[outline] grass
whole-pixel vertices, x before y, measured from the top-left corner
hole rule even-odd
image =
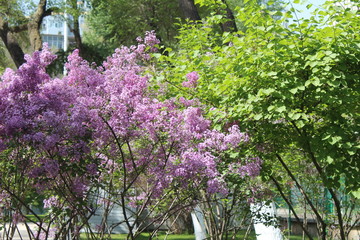
[[[166,233],[164,232],[160,232],[160,233],[153,237],[152,239],[157,240],[195,240],[195,236],[192,234],[172,234],[166,235]],[[112,240],[125,240],[127,235],[125,234],[112,234],[111,237]],[[149,239],[149,233],[143,233],[138,237],[135,239],[139,240],[145,240]],[[241,232],[237,235],[236,239],[244,239],[245,231]],[[256,238],[255,233],[251,232],[247,239],[250,240],[255,240]],[[87,239],[85,234],[81,234],[81,240],[85,240]]]
[[[172,235],[168,235],[166,239],[169,240],[194,240],[195,238],[195,236],[191,234],[170,234]],[[112,234],[111,237],[112,240],[125,240],[127,235],[125,234]],[[147,233],[143,233],[138,237],[135,239],[140,240],[145,240],[149,239],[149,234]],[[166,236],[166,234],[162,233],[163,234],[158,234],[158,236],[157,237],[153,237],[153,239],[158,240],[164,240]],[[81,234],[80,240],[85,240],[87,239],[85,234]]]
[[[195,240],[195,236],[192,234],[172,234],[166,235],[163,231],[156,236],[152,238],[155,240],[166,240],[164,239],[171,240]],[[126,234],[112,234],[111,237],[112,240],[126,240]],[[143,233],[138,237],[135,239],[139,240],[145,240],[149,239],[149,233]],[[242,240],[244,239],[245,231],[244,232],[242,231],[236,236],[236,240]],[[299,236],[294,235],[290,236],[289,240],[302,240],[302,236]],[[247,239],[248,240],[256,240],[256,236],[254,232],[251,232]],[[81,240],[87,240],[86,236],[85,234],[81,234]],[[288,239],[285,235],[283,240]],[[313,238],[316,239],[318,238]]]
[[[29,221],[33,222],[37,222],[39,221],[37,217],[34,215],[28,214],[30,215],[27,215],[25,216],[29,219],[26,221],[30,222]],[[44,214],[40,214],[36,216],[40,217],[40,219],[43,219],[46,215]]]

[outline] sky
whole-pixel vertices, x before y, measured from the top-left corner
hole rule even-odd
[[[293,4],[293,7],[298,10],[302,11],[301,13],[297,13],[299,18],[310,18],[311,14],[315,9],[319,7],[324,3],[325,3],[325,0],[301,0],[300,3],[301,4]],[[313,4],[313,6],[309,9],[308,9],[305,7],[309,4]]]

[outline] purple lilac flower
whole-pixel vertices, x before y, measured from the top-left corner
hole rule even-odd
[[[57,197],[55,196],[51,196],[50,198],[46,199],[43,200],[44,206],[44,208],[47,208],[60,207],[60,203]]]
[[[191,88],[195,88],[197,85],[197,81],[199,78],[199,76],[197,72],[196,71],[192,71],[194,72],[191,72],[186,75],[187,81],[184,81],[182,84],[183,87]]]
[[[12,223],[15,225],[20,222],[24,221],[24,217],[22,213],[18,211],[17,211],[13,213],[12,216]]]
[[[159,39],[156,38],[156,36],[155,31],[147,31],[145,34],[144,43],[149,46],[151,47],[151,51],[153,52],[157,50],[158,49],[154,47],[155,45],[160,43]]]
[[[233,173],[237,174],[241,177],[245,177],[247,176],[251,177],[255,177],[259,175],[260,174],[261,166],[263,162],[259,157],[255,157],[255,158],[248,159],[245,163],[234,163],[228,166],[231,173]]]
[[[4,191],[0,192],[0,206],[10,207],[11,202],[10,199],[10,194],[3,190]]]

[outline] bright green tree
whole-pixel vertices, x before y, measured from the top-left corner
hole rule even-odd
[[[281,179],[289,179],[301,193],[319,223],[321,240],[329,237],[328,228],[330,224],[336,224],[341,239],[345,239],[348,232],[347,223],[353,220],[350,215],[343,211],[346,204],[342,193],[357,195],[360,189],[358,178],[360,174],[359,112],[360,88],[359,76],[360,42],[359,36],[360,26],[357,12],[360,7],[356,1],[351,1],[351,6],[336,5],[335,1],[330,1],[324,6],[326,10],[317,10],[314,16],[309,19],[291,21],[294,11],[274,11],[249,1],[237,14],[237,20],[244,24],[244,31],[233,34],[228,32],[221,34],[211,27],[222,20],[222,15],[212,15],[201,25],[184,26],[181,31],[179,52],[167,49],[169,57],[159,56],[160,64],[164,64],[158,79],[166,79],[175,90],[170,94],[181,95],[190,94],[204,100],[218,109],[209,113],[221,123],[232,121],[239,121],[244,130],[248,131],[253,140],[253,146],[256,151],[265,161],[264,178],[272,181],[280,194],[287,200],[286,188]],[[305,189],[308,184],[317,184],[323,188],[334,208],[335,221],[331,222],[317,205],[312,192]],[[196,70],[200,76],[196,88],[191,89],[181,86],[186,74]],[[297,167],[300,160],[310,172],[306,173],[305,168]],[[298,218],[296,211],[292,209],[294,215]]]

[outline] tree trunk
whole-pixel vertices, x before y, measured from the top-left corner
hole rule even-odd
[[[180,9],[181,9],[186,20],[187,19],[188,19],[192,21],[197,21],[201,20],[201,18],[197,9],[195,5],[194,0],[179,0]]]
[[[226,19],[228,19],[228,21],[224,23],[221,24],[222,31],[225,32],[237,32],[238,30],[236,25],[235,18],[232,11],[229,7],[225,0],[222,0],[222,1],[226,6]]]
[[[73,10],[75,10],[75,12],[76,13],[72,14],[73,22],[73,26],[70,24],[68,24],[70,30],[74,35],[74,36],[76,47],[79,51],[80,56],[84,57],[83,53],[84,49],[80,32],[80,28],[79,17],[81,15],[80,12],[81,10],[78,4],[78,1],[74,0],[70,0],[72,1],[68,1],[68,2]]]
[[[34,51],[40,50],[42,47],[42,41],[40,33],[40,28],[39,30],[38,23],[36,22],[29,22],[28,27],[28,34],[31,46],[31,50]]]
[[[42,41],[40,31],[41,24],[45,16],[47,16],[51,14],[52,10],[50,9],[46,10],[47,0],[40,0],[38,4],[36,12],[32,15],[29,22],[28,23],[28,31],[30,42],[32,49],[32,51],[40,50],[42,47]]]
[[[74,16],[74,24],[73,28],[70,28],[72,33],[74,34],[75,41],[76,47],[79,50],[80,56],[83,56],[83,46],[81,37],[80,32],[80,26],[78,18]]]
[[[3,23],[0,27],[0,36],[5,46],[9,53],[17,68],[18,68],[25,62],[24,57],[24,53],[18,42],[17,42],[16,38],[13,33],[9,32],[8,27],[7,29],[7,24]],[[2,19],[0,19],[0,23],[2,23]]]

